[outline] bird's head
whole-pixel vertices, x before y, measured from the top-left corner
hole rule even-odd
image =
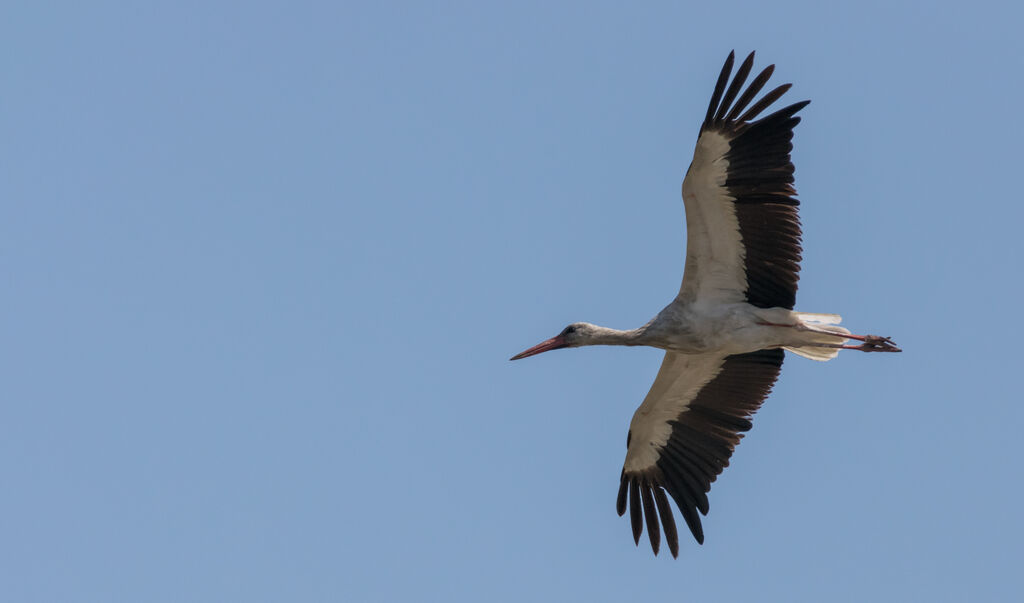
[[[567,326],[556,336],[540,343],[514,356],[509,360],[517,360],[552,350],[570,347],[575,347],[586,345],[592,341],[596,331],[595,325],[583,322],[577,322]]]

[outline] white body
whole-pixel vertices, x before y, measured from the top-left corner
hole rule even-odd
[[[820,331],[828,331],[837,335],[849,334],[847,330],[837,326],[842,317],[832,314],[808,314],[781,308],[762,309],[743,302],[724,304],[699,303],[685,305],[678,298],[641,329],[641,344],[686,354],[740,354],[768,348],[783,347],[819,360],[825,360],[838,354],[838,348],[833,346],[846,342],[833,335],[824,335]],[[815,350],[805,350],[822,344],[829,346]]]

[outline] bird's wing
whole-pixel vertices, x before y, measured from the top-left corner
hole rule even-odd
[[[691,303],[702,301],[717,303],[747,302],[758,307],[778,307],[793,309],[801,257],[801,232],[793,179],[794,167],[790,159],[793,131],[800,118],[794,115],[810,101],[795,103],[756,121],[751,121],[789,89],[790,84],[780,85],[746,109],[767,82],[774,69],[773,65],[766,68],[739,94],[752,66],[754,54],[747,56],[726,90],[735,55],[731,52],[720,75],[698,138],[693,159],[682,186],[687,226],[687,246],[685,268],[679,299]]]
[[[617,512],[621,517],[629,507],[634,538],[638,545],[645,521],[655,555],[660,545],[659,515],[670,551],[674,557],[678,555],[678,536],[672,512],[665,491],[671,496],[698,543],[703,543],[703,532],[698,511],[706,516],[709,508],[707,494],[712,483],[726,466],[743,433],[751,428],[751,418],[771,390],[780,371],[784,356],[783,349],[768,349],[751,353],[734,355],[690,355],[669,351],[647,396],[632,418],[627,439],[627,452],[617,498]]]

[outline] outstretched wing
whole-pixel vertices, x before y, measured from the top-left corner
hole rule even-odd
[[[794,167],[790,159],[793,129],[801,119],[794,115],[811,101],[795,103],[756,121],[751,121],[784,94],[791,84],[780,85],[746,109],[771,77],[775,65],[768,66],[739,94],[752,66],[754,53],[747,57],[726,89],[735,56],[731,52],[720,75],[698,138],[693,159],[682,186],[687,226],[687,250],[684,275],[679,298],[687,302],[707,301],[721,303],[746,302],[758,307],[793,308],[801,259],[801,232],[793,179]]]
[[[617,512],[621,517],[629,507],[634,540],[638,545],[645,519],[651,545],[655,554],[659,551],[661,536],[660,523],[673,558],[678,555],[678,535],[666,492],[673,498],[687,525],[699,544],[704,540],[699,513],[706,515],[709,509],[707,494],[712,483],[726,466],[743,433],[751,428],[751,419],[771,390],[781,369],[784,353],[780,348],[736,355],[691,355],[668,351],[647,396],[633,416],[627,438],[627,452],[617,499]]]

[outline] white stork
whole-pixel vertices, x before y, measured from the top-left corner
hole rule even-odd
[[[683,282],[677,297],[648,323],[637,329],[622,331],[580,322],[569,325],[556,336],[512,357],[512,361],[559,348],[599,345],[653,346],[666,351],[658,376],[631,420],[616,506],[620,517],[629,508],[634,541],[638,544],[645,522],[654,554],[659,552],[662,529],[672,555],[678,556],[678,533],[666,493],[672,497],[698,544],[705,540],[699,514],[707,515],[710,485],[726,466],[743,433],[752,428],[751,418],[774,387],[786,350],[821,362],[835,357],[841,349],[881,352],[901,352],[887,336],[858,336],[839,326],[840,315],[794,312],[801,250],[801,233],[790,152],[794,128],[801,119],[794,115],[810,101],[797,102],[755,121],[758,115],[783,95],[792,84],[781,85],[750,105],[772,75],[774,65],[766,67],[740,95],[754,60],[751,52],[729,84],[735,53],[730,53],[717,81],[682,188],[687,224],[687,247]],[[845,345],[851,339],[860,345]]]

